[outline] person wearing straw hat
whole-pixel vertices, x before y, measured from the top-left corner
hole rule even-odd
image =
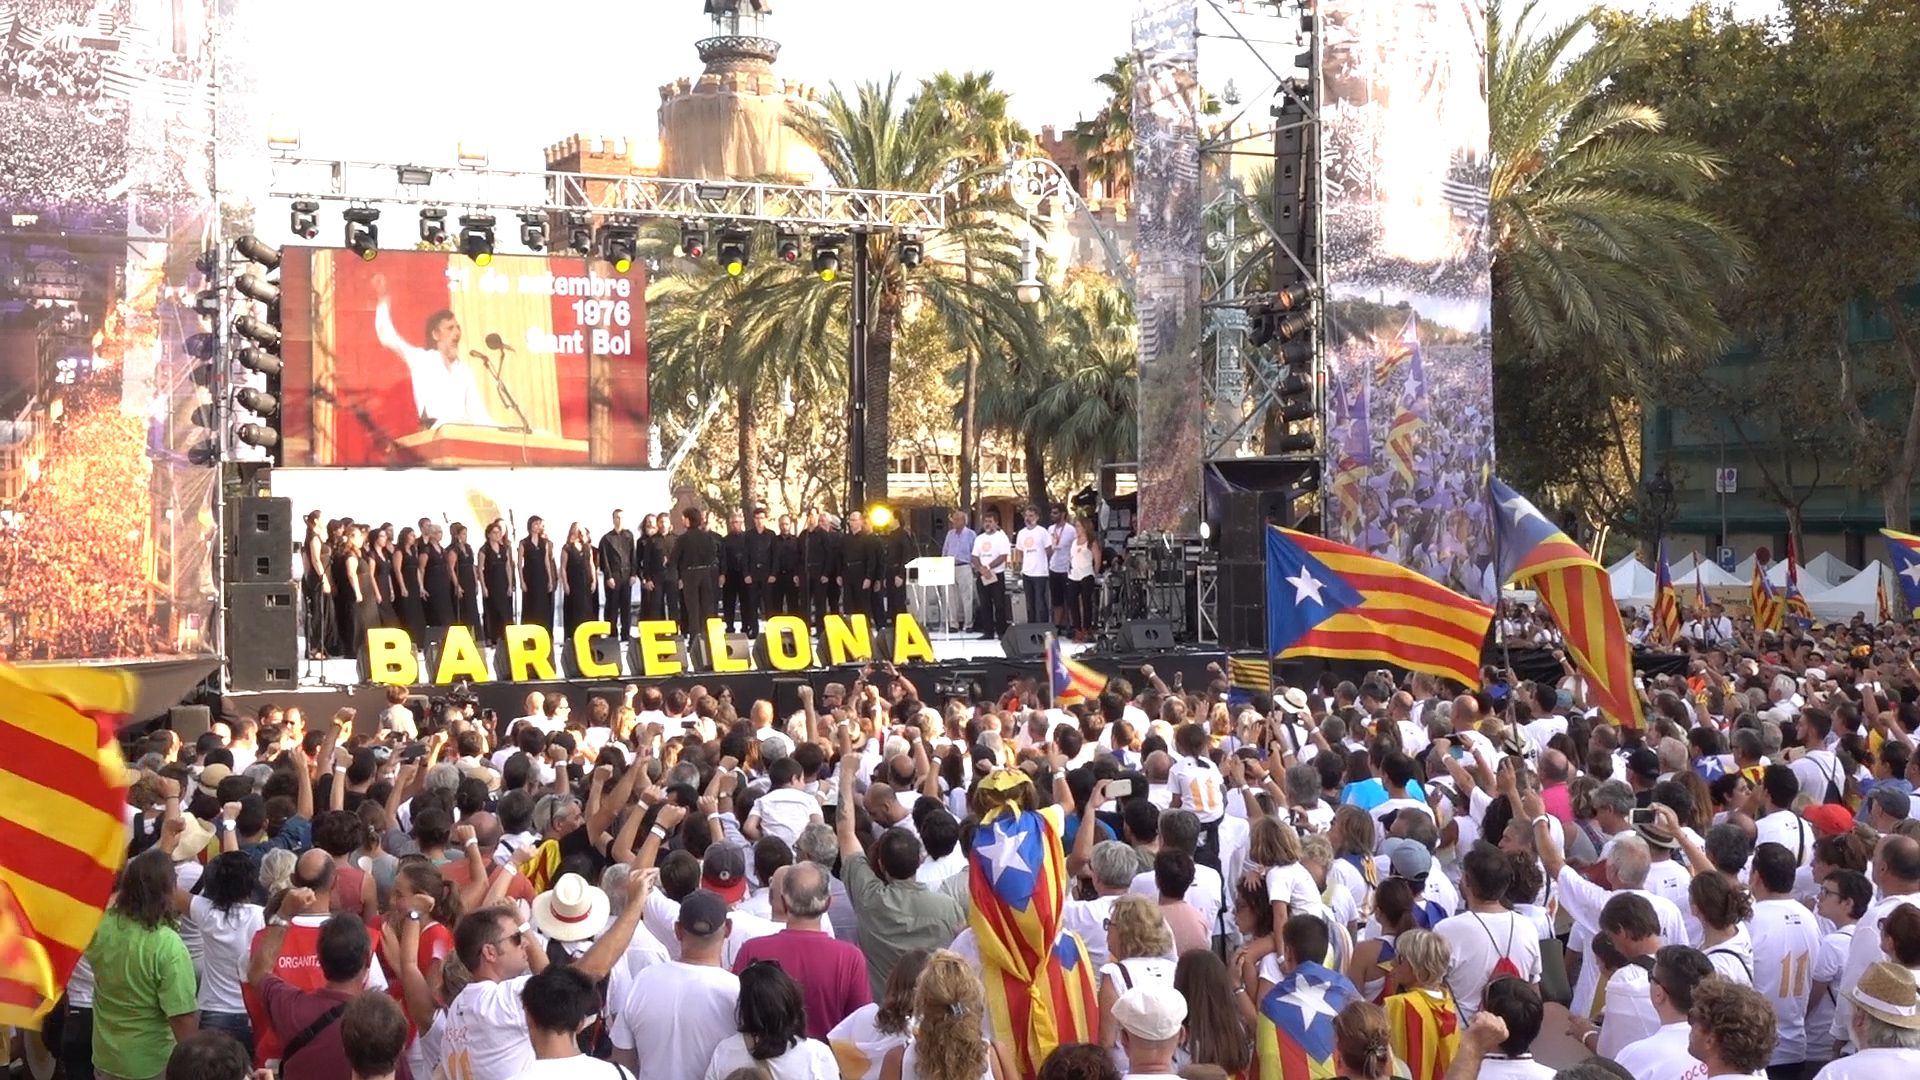
[[[1913,971],[1887,960],[1872,963],[1848,994],[1854,1005],[1850,1031],[1858,1051],[1827,1064],[1813,1080],[1881,1080],[1898,1074],[1899,1070],[1920,1067],[1920,991]]]
[[[548,942],[549,960],[556,962],[568,962],[585,953],[609,922],[611,904],[607,894],[578,874],[570,873],[560,876],[551,890],[537,895],[532,906],[532,921]]]

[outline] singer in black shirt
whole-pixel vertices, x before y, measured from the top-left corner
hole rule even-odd
[[[716,616],[716,586],[721,556],[721,539],[705,527],[705,513],[697,507],[689,507],[682,512],[688,529],[676,538],[669,564],[680,584],[684,613],[682,627],[695,641],[703,641],[708,621]]]
[[[800,538],[800,560],[808,619],[817,629],[822,625],[824,614],[840,612],[841,536],[835,532],[825,511],[810,511],[810,524]]]
[[[773,576],[772,589],[768,602],[771,614],[803,615],[801,596],[802,579],[800,538],[793,533],[793,518],[789,515],[782,515],[778,522],[778,531],[774,537],[772,549]]]
[[[736,511],[729,518],[727,535],[720,541],[720,602],[723,616],[730,632],[742,629],[740,618],[742,608],[746,603],[746,546],[743,514]],[[746,621],[751,622],[750,610]]]
[[[744,584],[743,631],[749,634],[757,634],[759,620],[767,614],[772,593],[774,570],[774,533],[766,527],[767,511],[762,506],[753,510],[753,525],[744,535]]]
[[[622,511],[616,509],[612,515],[612,527],[599,541],[598,554],[605,595],[604,620],[614,627],[622,639],[630,637],[632,630],[632,583],[636,575],[636,544],[632,532],[624,528]]]

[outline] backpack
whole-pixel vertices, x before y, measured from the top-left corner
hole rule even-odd
[[[1486,979],[1490,983],[1504,977],[1524,978],[1523,974],[1510,955],[1513,944],[1513,929],[1510,924],[1508,941],[1505,949],[1501,949],[1484,921],[1476,913],[1475,920],[1499,954],[1499,959]]]

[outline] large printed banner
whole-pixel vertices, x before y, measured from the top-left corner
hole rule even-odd
[[[484,268],[458,253],[387,251],[368,262],[343,249],[288,248],[282,265],[287,459],[288,465],[497,465],[534,466],[583,465],[646,466],[648,454],[645,270],[617,273],[605,262],[566,257],[498,256]]]
[[[0,3],[0,369],[0,659],[91,660],[209,652],[217,647],[216,589],[211,577],[216,470],[206,467],[205,391],[192,378],[201,361],[189,350],[205,327],[193,313],[193,294],[204,286],[195,258],[214,243],[211,171],[214,120],[210,39],[213,0],[14,0]]]
[[[1198,32],[1197,0],[1136,0],[1132,34],[1137,75],[1133,98],[1133,148],[1132,217],[1136,227],[1136,300],[1139,324],[1138,510],[1136,524],[1139,531],[1191,534],[1198,526],[1205,412],[1195,404],[1203,399],[1199,350],[1202,328],[1201,289],[1200,93],[1196,72]]]
[[[1494,595],[1492,521],[1486,493],[1492,465],[1490,246],[1486,232],[1489,177],[1485,0],[1429,0],[1414,5],[1373,0],[1324,0],[1319,9],[1325,27],[1322,98],[1328,345],[1326,362],[1328,533],[1336,539],[1400,563],[1485,601]]]

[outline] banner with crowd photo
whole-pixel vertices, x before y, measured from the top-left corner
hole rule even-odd
[[[282,254],[285,463],[291,465],[337,466],[594,465],[645,467],[649,458],[645,267],[617,273],[609,263],[576,257],[500,255],[483,267],[459,253],[387,250],[370,262],[345,249],[289,247]]]
[[[1327,529],[1331,537],[1403,564],[1484,601],[1493,598],[1493,530],[1487,492],[1492,463],[1490,246],[1487,233],[1489,124],[1486,91],[1486,8],[1484,0],[1434,0],[1419,4],[1384,4],[1371,0],[1325,0],[1318,9],[1325,30],[1322,77],[1326,307]]]
[[[114,659],[212,652],[217,647],[212,508],[219,478],[200,449],[212,433],[195,425],[206,396],[193,379],[203,327],[193,312],[193,295],[205,285],[194,264],[216,232],[211,180],[214,115],[209,35],[213,0],[5,0],[0,6],[0,335],[0,659]]]

